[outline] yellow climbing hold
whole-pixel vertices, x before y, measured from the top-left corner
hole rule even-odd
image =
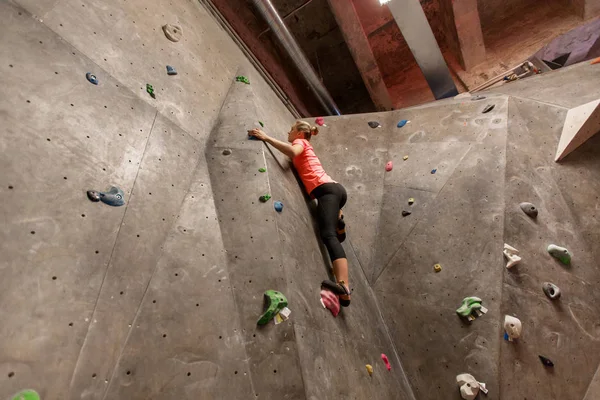
[[[373,368],[370,364],[366,364],[366,368],[368,373],[371,377],[373,373]]]
[[[406,156],[403,156],[403,160],[406,161],[408,159],[408,155],[404,155]]]
[[[443,269],[442,268],[440,264],[435,264],[434,266],[434,270],[435,272],[439,272]]]

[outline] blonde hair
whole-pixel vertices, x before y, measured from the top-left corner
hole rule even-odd
[[[304,135],[306,140],[310,140],[311,136],[316,135],[320,132],[319,131],[317,127],[312,126],[307,122],[299,120],[298,120],[294,126],[297,131],[300,132],[304,133]]]

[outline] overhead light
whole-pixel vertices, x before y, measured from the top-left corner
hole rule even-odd
[[[380,4],[383,5],[391,1],[392,0],[379,0]]]

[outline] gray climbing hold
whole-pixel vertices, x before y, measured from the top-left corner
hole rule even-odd
[[[379,122],[375,121],[369,121],[368,124],[372,129],[377,128],[381,126]]]
[[[163,26],[162,27],[162,28],[166,37],[170,40],[174,42],[178,42],[181,39],[182,35],[182,31],[181,27],[177,25],[167,24]]]
[[[476,101],[481,100],[487,98],[484,96],[478,95],[476,96],[471,98],[471,101]]]
[[[402,216],[405,217],[412,214],[411,213],[411,212],[403,210],[402,212]]]
[[[228,156],[226,155],[231,155],[232,153],[233,152],[229,149],[224,149],[222,153],[222,154]]]
[[[117,187],[112,186],[107,192],[101,192],[93,190],[87,191],[87,195],[89,199],[93,202],[98,202],[100,201],[108,205],[113,206],[121,206],[125,204],[124,195],[123,191]]]
[[[520,202],[520,207],[525,214],[532,218],[536,218],[538,214],[538,211],[534,204],[527,202],[522,202],[521,204]]]
[[[166,66],[167,72],[167,74],[170,75],[177,75],[177,72],[174,67],[173,67],[169,65]]]
[[[552,244],[548,246],[547,250],[549,254],[560,261],[564,264],[569,265],[571,261],[571,255],[569,251],[565,248]]]
[[[493,110],[495,106],[494,104],[490,104],[492,105],[487,105],[482,112],[483,113],[487,113]]]
[[[542,286],[543,291],[548,298],[555,300],[553,299],[557,299],[561,296],[561,292],[559,288],[559,287],[552,283],[548,282],[544,282]]]

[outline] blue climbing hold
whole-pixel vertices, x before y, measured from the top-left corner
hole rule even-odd
[[[98,80],[96,76],[90,72],[87,72],[86,75],[86,79],[91,83],[95,85],[98,85]]]
[[[120,189],[116,187],[112,186],[107,192],[101,192],[93,190],[87,191],[87,195],[90,201],[95,202],[101,201],[106,204],[112,206],[121,206],[125,204],[124,196],[124,192]]]
[[[407,120],[402,120],[398,122],[397,127],[400,128],[404,127],[409,121]]]
[[[275,201],[274,203],[274,207],[277,212],[282,212],[283,208],[283,203],[279,201]]]
[[[177,72],[174,67],[173,67],[169,65],[166,66],[167,72],[167,74],[170,75],[177,75]]]
[[[437,169],[432,169],[431,172],[431,174],[435,174],[437,171]]]

